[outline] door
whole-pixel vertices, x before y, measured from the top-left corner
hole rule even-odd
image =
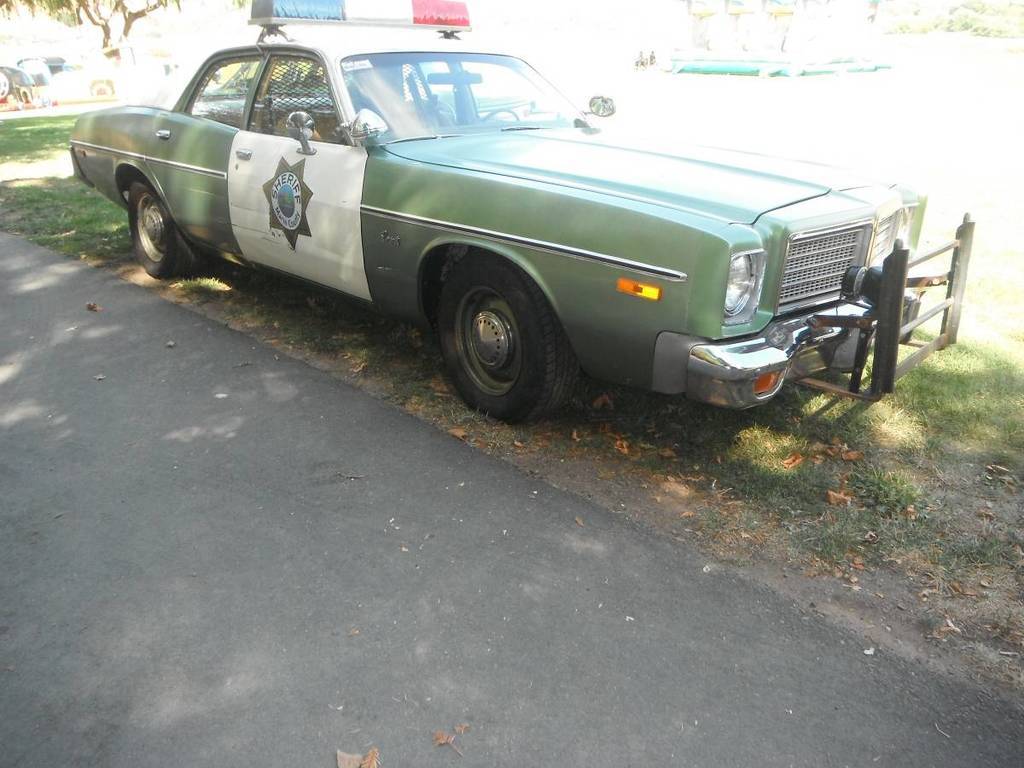
[[[365,149],[342,144],[342,122],[323,63],[316,57],[289,53],[270,56],[255,95],[248,125],[234,137],[228,174],[228,193],[232,228],[245,258],[293,274],[369,301],[370,296],[364,268],[361,237],[360,206],[366,162]],[[288,134],[288,115],[296,111],[306,112],[314,119],[313,137],[309,144],[314,154],[304,154],[300,142]]]
[[[193,95],[182,112],[158,112],[152,124],[152,134],[146,138],[147,163],[175,221],[194,239],[225,251],[237,251],[229,217],[227,174],[234,136],[242,126],[246,103],[262,60],[258,54],[219,59],[211,62],[197,84]]]

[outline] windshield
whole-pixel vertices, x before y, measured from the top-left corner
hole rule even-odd
[[[343,79],[356,111],[368,109],[382,116],[389,130],[380,136],[381,143],[409,139],[502,130],[524,130],[538,128],[572,126],[580,114],[570,103],[523,61],[508,56],[450,53],[388,53],[348,57],[341,62]]]

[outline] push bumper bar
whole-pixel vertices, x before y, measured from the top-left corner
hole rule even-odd
[[[671,333],[660,333],[656,346],[653,387],[657,392],[685,392],[689,398],[725,407],[748,408],[773,398],[787,379],[840,396],[875,402],[894,390],[895,382],[935,351],[956,343],[975,223],[966,215],[952,242],[912,260],[900,242],[884,261],[874,295],[847,296],[846,301],[812,314],[782,318],[771,323],[755,338],[715,343]],[[908,277],[909,270],[952,251],[950,269],[943,274]],[[929,342],[914,340],[913,331],[941,314],[941,331]],[[944,299],[922,311],[921,296],[928,288],[947,286]],[[812,377],[825,371],[851,374],[845,385]],[[869,354],[872,360],[869,386],[865,389],[863,382]],[[900,347],[914,347],[914,352],[900,359]]]

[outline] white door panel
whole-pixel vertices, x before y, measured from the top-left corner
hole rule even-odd
[[[370,299],[362,252],[360,207],[366,161],[366,149],[312,141],[316,155],[301,155],[296,139],[241,131],[234,137],[228,175],[229,207],[233,231],[243,254],[249,260],[291,273],[366,300]]]

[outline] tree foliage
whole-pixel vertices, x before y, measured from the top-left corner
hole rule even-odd
[[[113,41],[126,39],[135,23],[156,10],[170,6],[180,7],[180,0],[0,0],[0,12],[10,13],[21,7],[33,13],[41,13],[65,23],[81,25],[90,24],[100,29],[103,36],[102,48],[107,49]]]

